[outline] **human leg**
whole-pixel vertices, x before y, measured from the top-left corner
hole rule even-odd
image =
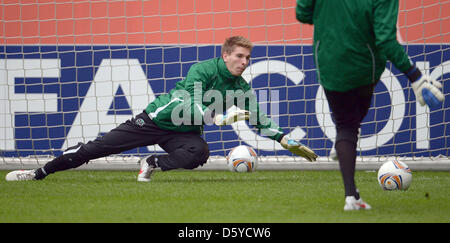
[[[190,133],[179,133],[173,135],[167,140],[163,143],[158,144],[169,154],[156,156],[158,165],[163,171],[181,168],[186,169],[193,169],[206,163],[209,156],[209,149],[208,145],[199,135]]]
[[[358,130],[360,127],[361,122],[367,113],[369,108],[373,92],[373,85],[369,85],[345,92],[325,91],[332,115],[333,121],[335,122],[337,135],[336,137],[335,146],[339,163],[340,169],[343,179],[345,190],[345,196],[353,196],[357,200],[360,198],[359,193],[356,187],[354,178],[355,174],[356,158],[356,147],[358,139]]]
[[[149,182],[153,173],[158,166],[163,171],[171,170],[180,168],[187,169],[193,169],[206,163],[209,156],[209,149],[207,144],[198,134],[188,133],[169,132],[165,137],[164,141],[159,144],[168,154],[164,155],[152,155],[141,159],[140,164],[141,168],[137,180],[140,182]]]
[[[116,128],[96,139],[85,144],[84,143],[80,143],[65,150],[63,154],[57,157],[43,166],[43,167],[33,171],[33,176],[23,177],[21,178],[32,179],[43,179],[48,175],[56,172],[78,167],[94,159],[114,154],[120,153],[124,151],[138,147],[146,146],[158,143],[160,136],[160,129],[155,125],[151,121],[145,113],[141,113],[135,117],[121,124]],[[14,179],[21,179],[16,176]]]

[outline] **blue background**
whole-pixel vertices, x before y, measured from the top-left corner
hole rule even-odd
[[[103,59],[138,59],[151,87],[156,95],[167,92],[186,75],[191,65],[200,61],[220,56],[220,46],[184,47],[176,46],[1,46],[0,51],[0,59],[61,59],[61,78],[15,78],[15,93],[52,93],[58,95],[58,112],[50,114],[34,113],[15,113],[15,127],[16,151],[0,151],[0,156],[21,156],[46,154],[59,155],[67,134],[75,118],[100,64]],[[262,90],[278,90],[280,97],[280,111],[279,124],[287,133],[297,126],[302,127],[306,133],[303,143],[311,147],[321,156],[327,155],[332,145],[331,141],[327,139],[319,125],[315,113],[315,100],[318,86],[311,46],[278,46],[256,46],[252,53],[252,63],[264,60],[279,60],[293,64],[305,73],[305,79],[298,86],[281,74],[260,75],[252,81],[251,86],[258,92]],[[450,140],[450,101],[447,97],[443,108],[430,111],[430,150],[416,149],[415,114],[415,99],[411,88],[402,89],[406,98],[404,119],[400,129],[388,143],[373,150],[363,152],[362,155],[382,155],[427,156],[448,155]],[[364,121],[376,121],[362,126],[362,136],[370,136],[380,131],[391,113],[390,98],[384,85],[378,85],[375,90],[377,93],[372,103],[377,109],[370,111]],[[215,126],[205,126],[205,138],[209,144],[212,155],[225,155],[229,149],[241,143],[231,126],[219,128]],[[426,61],[430,63],[431,73],[435,67],[448,60],[449,52],[449,45],[409,45],[407,50],[413,61]],[[124,92],[119,89],[108,114],[132,115],[128,102],[120,95]],[[388,63],[387,67],[395,74],[403,87],[409,87],[407,79]],[[443,91],[446,96],[450,93],[449,73],[445,73],[442,77],[444,87]],[[288,151],[259,151],[259,155],[290,155]],[[147,148],[140,148],[123,153],[148,153]]]

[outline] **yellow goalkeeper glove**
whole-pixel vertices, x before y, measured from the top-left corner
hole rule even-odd
[[[314,151],[297,141],[293,139],[288,136],[284,136],[279,143],[283,146],[282,147],[288,150],[296,155],[300,156],[306,159],[311,162],[315,161],[318,156]]]

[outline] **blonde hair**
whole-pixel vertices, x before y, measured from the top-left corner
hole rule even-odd
[[[224,52],[225,53],[229,54],[233,52],[235,47],[238,46],[249,49],[251,52],[253,47],[254,46],[252,42],[246,38],[241,36],[233,36],[228,38],[227,38],[222,46],[222,48],[221,53],[223,57]]]

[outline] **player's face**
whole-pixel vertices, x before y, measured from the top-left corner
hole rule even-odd
[[[232,52],[230,53],[225,53],[223,54],[223,58],[227,68],[233,76],[240,76],[248,66],[250,58],[250,50],[247,48],[236,46]]]

